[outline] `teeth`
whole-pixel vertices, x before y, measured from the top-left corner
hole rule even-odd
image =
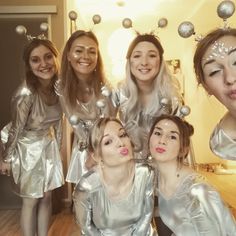
[[[147,69],[138,70],[142,73],[147,73],[151,70]]]
[[[78,63],[83,66],[89,66],[91,64],[87,63],[80,63],[82,62]]]

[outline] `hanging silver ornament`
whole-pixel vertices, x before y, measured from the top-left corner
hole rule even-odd
[[[163,28],[167,26],[168,22],[169,21],[165,18],[160,18],[162,19],[159,19],[158,23],[158,27],[161,28]]]
[[[126,19],[123,19],[122,24],[124,28],[128,28],[132,27],[132,20],[128,18],[124,18]]]
[[[105,103],[104,99],[101,99],[97,101],[96,104],[97,107],[100,108],[100,109],[105,107]]]
[[[101,21],[101,16],[97,14],[95,15],[94,15],[92,19],[94,24],[99,24]]]
[[[219,4],[217,8],[217,12],[218,16],[224,20],[225,20],[233,15],[233,14],[235,10],[235,5],[232,1],[228,0],[224,0],[226,1],[223,1]]]
[[[101,89],[101,94],[106,97],[109,97],[111,93],[111,91],[105,86],[104,85]]]
[[[27,32],[27,28],[26,30],[25,26],[21,25],[18,25],[15,30],[16,30],[16,33],[20,35],[25,35]]]
[[[184,106],[181,107],[180,110],[181,115],[179,116],[183,117],[186,116],[190,114],[191,110],[189,106],[184,105]]]
[[[187,38],[193,35],[194,33],[194,25],[190,22],[186,21],[184,22],[183,22],[179,25],[178,30],[179,35],[184,38]]]
[[[40,24],[40,28],[42,30],[40,31],[47,32],[49,27],[47,23],[44,22]]]
[[[77,18],[77,13],[74,11],[70,11],[68,15],[70,19],[70,20],[75,21]]]
[[[79,122],[79,117],[76,115],[72,115],[69,117],[69,121],[71,125],[77,125]]]
[[[162,98],[160,101],[160,103],[161,107],[165,107],[169,104],[169,100],[166,98]]]

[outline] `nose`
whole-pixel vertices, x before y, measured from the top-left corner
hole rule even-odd
[[[159,140],[159,144],[166,144],[167,140],[167,138],[163,135],[161,136],[160,136]]]
[[[224,79],[224,83],[228,86],[230,86],[236,83],[236,72],[234,71],[232,70],[234,69],[228,68],[226,69],[225,70]]]
[[[143,65],[147,65],[148,64],[146,56],[143,56],[141,60],[141,64]]]
[[[88,50],[85,49],[83,53],[83,57],[85,58],[89,58],[89,55]]]
[[[117,147],[121,147],[125,145],[124,144],[122,140],[123,139],[117,138],[116,141],[116,145]]]
[[[47,65],[47,61],[44,59],[42,59],[41,62],[41,66],[46,66]]]

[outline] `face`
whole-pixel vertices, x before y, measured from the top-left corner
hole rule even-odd
[[[137,44],[132,53],[130,59],[131,71],[138,83],[143,83],[152,82],[158,73],[160,68],[160,55],[158,50],[153,43],[147,42],[144,41]]]
[[[180,148],[180,135],[179,130],[176,124],[172,121],[167,119],[163,119],[156,124],[152,134],[151,133],[149,145],[151,155],[154,159],[157,162],[162,163],[172,161],[176,161],[179,154]]]
[[[52,79],[56,72],[57,72],[56,59],[54,55],[50,50],[50,49],[44,46],[45,45],[40,45],[32,50],[32,51],[29,58],[29,64],[34,75],[43,80],[48,80]]]
[[[101,149],[102,159],[105,166],[111,166],[109,167],[118,166],[124,164],[125,164],[133,158],[132,147],[130,140],[127,134],[122,126],[118,123],[114,121],[109,121],[106,125],[106,126],[104,130],[104,134],[101,141]]]
[[[224,36],[219,39],[213,44],[208,48],[202,60],[202,65],[204,76],[205,85],[207,90],[209,94],[213,95],[226,107],[230,110],[236,110],[236,37],[232,36]]]
[[[97,64],[98,54],[98,48],[96,42],[92,39],[86,36],[82,36],[78,38],[72,43],[71,48],[69,52],[67,57],[71,64],[75,72],[78,77],[82,77],[84,75],[88,75],[92,73],[94,71]]]

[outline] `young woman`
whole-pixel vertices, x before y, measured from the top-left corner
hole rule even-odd
[[[194,67],[198,83],[203,85],[209,95],[215,96],[217,100],[226,107],[227,111],[215,128],[210,139],[210,146],[212,151],[221,158],[229,160],[236,160],[236,29],[232,28],[225,29],[216,29],[208,34],[198,43],[194,57]]]
[[[98,41],[95,35],[91,32],[87,32],[82,30],[78,30],[73,33],[67,41],[62,55],[61,72],[61,78],[57,86],[58,93],[60,96],[60,100],[66,115],[73,128],[74,134],[74,139],[72,151],[71,160],[66,179],[68,182],[77,183],[83,173],[87,171],[85,164],[88,157],[87,146],[87,140],[89,131],[96,120],[100,117],[107,116],[115,114],[115,110],[110,99],[110,90],[106,87],[107,83],[104,75],[102,59],[100,54]]]
[[[173,232],[175,236],[189,235],[193,236],[197,235],[218,236],[231,236],[235,235],[236,229],[236,223],[228,208],[223,202],[218,192],[209,185],[204,178],[187,166],[183,165],[183,161],[187,156],[190,146],[190,137],[193,133],[193,128],[190,124],[176,116],[162,115],[156,119],[150,131],[149,146],[151,156],[158,173],[157,180],[157,190],[159,205],[159,214],[163,221]]]
[[[126,57],[127,61],[126,68],[126,80],[119,85],[114,97],[115,102],[119,108],[119,112],[120,118],[126,126],[127,131],[135,146],[136,151],[142,151],[141,156],[142,158],[146,158],[148,153],[147,144],[147,137],[154,118],[162,114],[175,114],[177,111],[179,106],[182,102],[177,81],[169,72],[166,65],[163,57],[164,51],[160,42],[156,36],[152,34],[141,34],[136,36],[130,45]]]
[[[14,190],[22,199],[21,224],[23,236],[33,236],[36,234],[39,236],[46,236],[47,234],[51,212],[51,200],[52,190],[63,185],[64,181],[62,166],[59,150],[61,139],[61,121],[62,113],[58,98],[54,90],[54,84],[58,76],[59,63],[58,62],[58,51],[50,40],[39,39],[35,38],[28,43],[24,50],[23,58],[25,65],[25,80],[15,93],[12,99],[12,118],[8,135],[8,139],[4,146],[3,159],[5,162],[10,163],[14,182]]]
[[[97,163],[96,168],[84,174],[76,187],[73,196],[75,207],[76,219],[81,230],[81,235],[107,235],[138,236],[155,235],[150,224],[153,212],[153,172],[149,167],[142,165],[136,165],[134,161],[133,150],[133,146],[120,121],[114,118],[102,118],[95,123],[91,132],[90,137],[89,149]]]

